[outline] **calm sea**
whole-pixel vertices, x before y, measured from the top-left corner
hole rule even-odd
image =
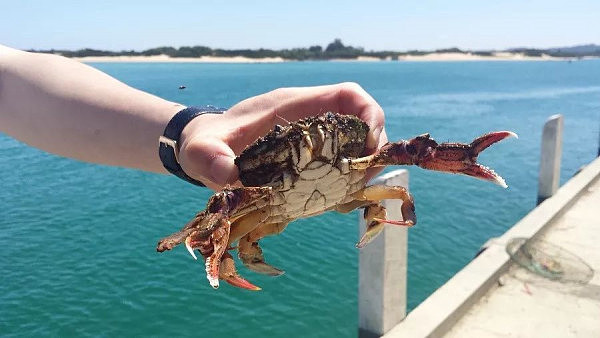
[[[241,267],[241,274],[264,288],[262,292],[247,292],[224,285],[216,292],[208,285],[202,263],[192,260],[183,247],[161,255],[154,251],[157,240],[179,228],[204,205],[210,192],[184,183],[177,178],[125,169],[87,164],[46,154],[0,134],[0,248],[0,336],[178,336],[233,337],[252,336],[345,337],[357,334],[357,215],[328,214],[292,223],[282,235],[262,241],[269,262],[287,271],[278,279],[256,274]],[[561,183],[566,181],[581,167],[597,156],[600,121],[600,60],[571,62],[384,62],[370,63],[306,62],[275,64],[93,64],[100,69],[133,86],[181,103],[229,106],[245,98],[284,86],[301,86],[356,81],[369,91],[386,111],[388,136],[393,140],[428,132],[437,140],[468,141],[490,130],[514,130],[520,136],[494,146],[479,158],[500,173],[510,186],[507,190],[482,181],[410,168],[410,186],[416,201],[419,224],[409,231],[409,308],[413,308],[468,262],[487,239],[501,234],[533,208],[535,203],[542,123],[553,113],[565,114]]]

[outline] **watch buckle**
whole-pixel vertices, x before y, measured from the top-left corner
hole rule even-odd
[[[178,146],[176,141],[167,137],[163,135],[159,136],[159,144],[164,144],[165,146],[169,146],[173,149],[175,157],[176,162],[180,165],[179,158],[179,151]]]

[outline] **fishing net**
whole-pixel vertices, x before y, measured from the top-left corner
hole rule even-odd
[[[506,250],[511,259],[527,270],[537,275],[554,281],[584,284],[590,281],[594,274],[593,269],[580,258],[574,254],[556,245],[539,240],[530,240],[526,238],[513,238],[507,243]]]

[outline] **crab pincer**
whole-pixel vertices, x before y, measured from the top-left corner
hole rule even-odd
[[[477,163],[477,156],[484,150],[491,145],[509,137],[518,137],[514,132],[506,131],[498,131],[489,133],[477,138],[469,144],[455,143],[443,143],[429,149],[425,149],[425,154],[420,157],[416,164],[425,169],[462,174],[489,181],[506,188],[507,186],[503,178],[489,168]]]
[[[231,224],[227,218],[219,214],[208,214],[204,219],[208,220],[210,232],[192,232],[185,240],[185,246],[194,259],[197,259],[194,250],[198,249],[205,259],[205,267],[207,279],[212,287],[216,289],[219,287],[219,279],[224,280],[228,283],[234,286],[250,290],[260,290],[260,288],[247,281],[238,274],[232,256],[228,253],[230,238]]]
[[[268,199],[271,188],[267,187],[262,188],[233,188],[227,187],[222,191],[213,195],[207,204],[207,209],[199,213],[178,232],[161,240],[158,244],[157,251],[162,252],[171,249],[182,242],[192,257],[197,260],[195,249],[201,253],[205,261],[206,276],[211,286],[215,289],[219,287],[219,279],[224,280],[234,286],[250,290],[260,290],[260,288],[252,284],[240,276],[236,270],[233,258],[227,251],[231,249],[231,244],[254,228],[250,228],[240,231],[243,227],[232,228],[232,214],[241,210],[254,211],[258,208],[256,204],[264,204]]]
[[[398,142],[386,144],[375,154],[361,158],[350,160],[350,167],[357,170],[373,167],[392,165],[416,165],[422,168],[430,170],[462,174],[489,181],[506,188],[507,186],[503,178],[489,168],[476,162],[478,155],[489,146],[508,137],[518,137],[515,133],[508,131],[499,131],[486,134],[475,139],[470,144],[458,143],[443,143],[439,144],[427,134],[421,135],[407,141],[403,140]],[[375,202],[391,198],[400,199],[404,201],[401,207],[402,215],[404,220],[400,221],[386,219],[385,208],[376,203],[365,207],[364,217],[367,223],[366,231],[357,244],[356,248],[361,248],[373,240],[383,229],[384,224],[409,227],[416,224],[416,217],[414,213],[414,203],[410,194],[399,187],[371,186],[355,194],[358,198]]]
[[[421,135],[407,141],[403,140],[398,142],[385,144],[379,151],[372,155],[352,161],[352,167],[356,169],[392,165],[416,165],[425,169],[444,172],[462,174],[489,181],[506,188],[505,180],[491,169],[478,163],[477,158],[480,153],[491,145],[509,137],[518,137],[514,132],[506,131],[498,131],[486,134],[475,139],[470,144],[460,143],[443,143],[439,144],[427,134]]]

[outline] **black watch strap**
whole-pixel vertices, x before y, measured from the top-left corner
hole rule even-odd
[[[227,109],[211,106],[204,106],[200,107],[188,107],[176,113],[167,125],[162,136],[159,137],[159,156],[164,166],[169,172],[186,181],[199,186],[205,186],[203,183],[192,178],[184,172],[179,163],[179,141],[184,127],[194,118],[207,113],[214,114],[221,114]]]

